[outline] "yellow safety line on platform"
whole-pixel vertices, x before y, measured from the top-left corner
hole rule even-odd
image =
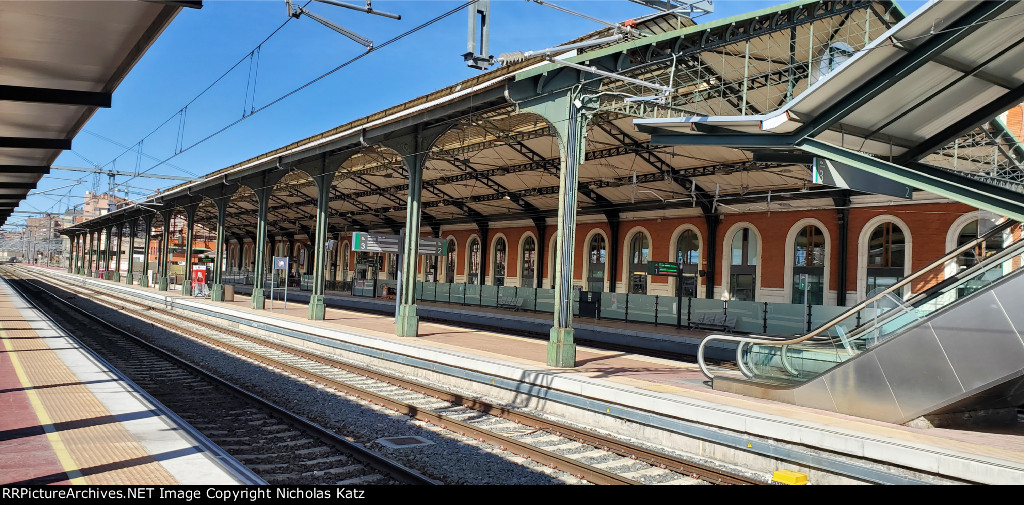
[[[36,414],[57,457],[69,479],[70,483],[82,485],[87,484],[86,480],[53,424],[51,419],[41,400],[29,381],[26,373],[21,365],[16,353],[7,343],[7,333],[0,328],[0,341],[7,352],[15,371],[32,407]]]

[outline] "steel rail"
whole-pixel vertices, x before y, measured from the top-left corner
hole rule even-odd
[[[437,485],[442,483],[425,476],[401,464],[374,452],[357,443],[347,440],[307,418],[291,412],[259,396],[245,390],[151,343],[127,330],[121,328],[90,313],[42,287],[34,284],[35,288],[70,308],[77,313],[131,339],[142,347],[175,364],[189,370],[241,397],[277,414],[300,427],[321,440],[351,453],[364,463],[404,483]],[[23,290],[13,283],[9,284],[28,300]],[[19,280],[29,281],[29,279],[15,277]]]
[[[203,334],[136,311],[131,311],[133,317],[160,324],[163,328],[186,336],[300,378],[328,386],[344,394],[367,401],[405,415],[478,440],[490,442],[504,449],[530,459],[596,484],[640,484],[638,482],[602,469],[587,465],[517,440],[484,430],[459,420],[346,383],[222,341]],[[180,314],[172,314],[176,319],[183,319]],[[108,297],[118,299],[119,297],[102,293]],[[149,307],[149,311],[165,311]],[[128,308],[122,305],[121,310],[129,312]],[[218,332],[224,332],[222,328],[215,328]]]
[[[104,297],[119,301],[121,310],[135,312],[138,317],[158,322],[165,326],[167,322],[130,309],[122,303],[145,307],[146,312],[158,313],[170,318],[187,321],[192,324],[311,361],[340,369],[432,397],[440,400],[572,439],[580,443],[603,448],[615,454],[699,479],[714,484],[757,484],[752,480],[720,470],[693,463],[654,451],[486,402],[355,365],[302,349],[245,333],[108,293],[93,291]],[[180,331],[215,346],[224,347],[257,361],[311,381],[323,383],[340,391],[461,434],[472,433],[475,438],[490,441],[506,449],[514,447],[530,458],[597,484],[636,484],[636,482],[506,437],[479,429],[472,425],[329,378],[232,345],[188,329]]]
[[[744,375],[750,377],[741,362],[741,351],[747,345],[783,346],[784,347],[803,342],[820,335],[835,325],[865,308],[876,301],[905,286],[928,273],[933,269],[944,264],[996,235],[1008,229],[1018,221],[1008,219],[977,239],[953,250],[925,267],[914,272],[907,277],[872,297],[854,306],[803,336],[787,340],[771,339],[763,335],[744,336],[720,335],[709,335],[702,340],[698,348],[697,361],[702,373],[709,379],[714,380],[714,376],[707,367],[704,357],[705,348],[710,341],[737,342],[737,364]]]

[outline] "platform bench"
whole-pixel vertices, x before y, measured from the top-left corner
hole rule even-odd
[[[697,313],[689,322],[688,327],[692,329],[699,329],[716,330],[728,332],[732,332],[735,327],[737,319],[735,315],[729,315],[709,313]]]
[[[524,299],[522,298],[509,298],[505,299],[498,299],[497,303],[497,307],[501,308],[510,309],[517,311],[521,309]]]

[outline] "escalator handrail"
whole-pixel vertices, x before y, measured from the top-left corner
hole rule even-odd
[[[902,301],[902,305],[911,309],[918,308],[920,303],[932,300],[932,296],[961,286],[977,274],[995,268],[989,263],[1000,263],[1005,261],[1010,257],[1017,255],[1024,247],[1024,240],[1020,240],[1006,248],[985,258],[971,267],[962,271],[957,272],[954,276],[942,281],[922,292],[916,293],[908,299]],[[879,316],[878,324],[884,324],[908,312],[906,311],[891,310]],[[833,339],[821,339],[825,340],[835,340]]]
[[[743,336],[723,335],[710,335],[704,338],[698,347],[697,360],[702,373],[709,379],[714,379],[713,375],[707,367],[704,358],[705,347],[710,341],[736,342],[740,348],[745,344],[784,346],[800,343],[820,335],[836,324],[844,320],[878,300],[918,279],[935,268],[940,266],[1013,226],[1018,221],[1007,219],[979,238],[957,248],[923,268],[912,273],[907,277],[872,297],[854,306],[803,336],[786,340],[771,339],[762,335]]]

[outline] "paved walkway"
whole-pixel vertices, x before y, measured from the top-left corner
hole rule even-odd
[[[25,303],[6,283],[0,281],[0,456],[0,485],[48,484],[149,485],[240,483],[238,478],[224,470],[191,438],[129,385],[52,327],[44,317]]]
[[[587,378],[587,383],[617,384],[664,395],[685,405],[694,405],[778,423],[782,431],[797,426],[809,426],[822,433],[878,442],[884,445],[925,453],[942,453],[967,462],[979,458],[997,460],[999,466],[1020,474],[1020,482],[1024,482],[1024,426],[1003,430],[919,429],[712,390],[704,384],[704,378],[695,364],[582,347],[577,349],[577,367],[572,369],[556,369],[546,366],[546,342],[541,340],[430,322],[420,324],[419,338],[407,339],[395,337],[392,317],[328,308],[325,321],[317,322],[308,321],[306,304],[289,303],[286,310],[278,300],[273,311],[251,309],[249,297],[236,295],[236,301],[218,303],[196,299],[191,301],[202,305],[236,310],[252,318],[269,321],[274,320],[281,326],[306,328],[310,325],[362,335],[401,345],[435,349],[498,362],[513,363],[525,370],[543,372],[546,376]]]

